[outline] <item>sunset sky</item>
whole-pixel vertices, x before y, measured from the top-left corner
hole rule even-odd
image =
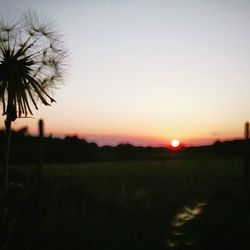
[[[7,19],[29,10],[34,10],[39,14],[56,20],[56,27],[63,36],[64,43],[70,54],[65,82],[53,93],[57,103],[48,108],[40,105],[39,111],[35,112],[34,118],[20,118],[14,124],[15,128],[29,126],[30,133],[36,133],[37,121],[42,117],[45,121],[46,133],[54,136],[75,135],[100,144],[116,144],[122,142],[129,142],[138,145],[162,145],[169,144],[170,140],[176,138],[185,144],[192,145],[211,143],[215,140],[243,137],[243,124],[250,119],[250,0],[70,0],[0,0],[0,11],[2,18]],[[0,123],[3,127],[4,118],[0,117]]]

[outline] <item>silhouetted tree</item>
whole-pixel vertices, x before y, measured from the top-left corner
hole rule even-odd
[[[4,23],[0,23],[0,101],[3,107],[3,115],[6,115],[5,123],[6,131],[4,162],[4,174],[3,186],[5,191],[7,190],[8,174],[9,149],[10,143],[11,123],[19,117],[33,115],[31,106],[33,105],[35,109],[38,109],[38,99],[46,106],[55,101],[48,92],[51,88],[56,86],[62,79],[65,53],[58,35],[53,30],[52,25],[39,19],[35,14],[30,12],[21,17],[18,22],[8,25]]]

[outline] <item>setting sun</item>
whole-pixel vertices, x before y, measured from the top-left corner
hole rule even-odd
[[[177,148],[180,144],[180,141],[176,139],[175,139],[171,141],[171,145],[173,148]]]

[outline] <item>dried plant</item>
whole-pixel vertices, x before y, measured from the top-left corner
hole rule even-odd
[[[6,129],[6,137],[10,139],[11,123],[19,117],[26,117],[33,114],[32,109],[38,109],[38,102],[40,101],[45,105],[49,105],[55,101],[49,93],[50,89],[56,87],[62,80],[64,69],[64,64],[66,52],[62,45],[61,38],[54,30],[52,25],[41,19],[34,13],[29,12],[28,14],[24,14],[17,22],[8,25],[4,22],[0,23],[0,103],[2,103],[3,113],[6,117],[5,123]],[[9,141],[6,145],[5,169],[4,172],[8,172]],[[5,187],[7,184],[7,176],[5,178]]]

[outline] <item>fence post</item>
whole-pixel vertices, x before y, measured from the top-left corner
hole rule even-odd
[[[249,124],[247,121],[245,124],[245,148],[244,146],[245,152],[244,151],[245,155],[243,170],[243,188],[246,193],[248,193],[249,189],[248,191],[249,185],[248,186],[249,172],[249,155],[250,151],[249,144]]]
[[[41,118],[38,123],[39,140],[39,144],[38,149],[39,150],[38,155],[38,163],[37,176],[38,178],[42,176],[43,174],[43,166],[44,150],[44,122]]]

